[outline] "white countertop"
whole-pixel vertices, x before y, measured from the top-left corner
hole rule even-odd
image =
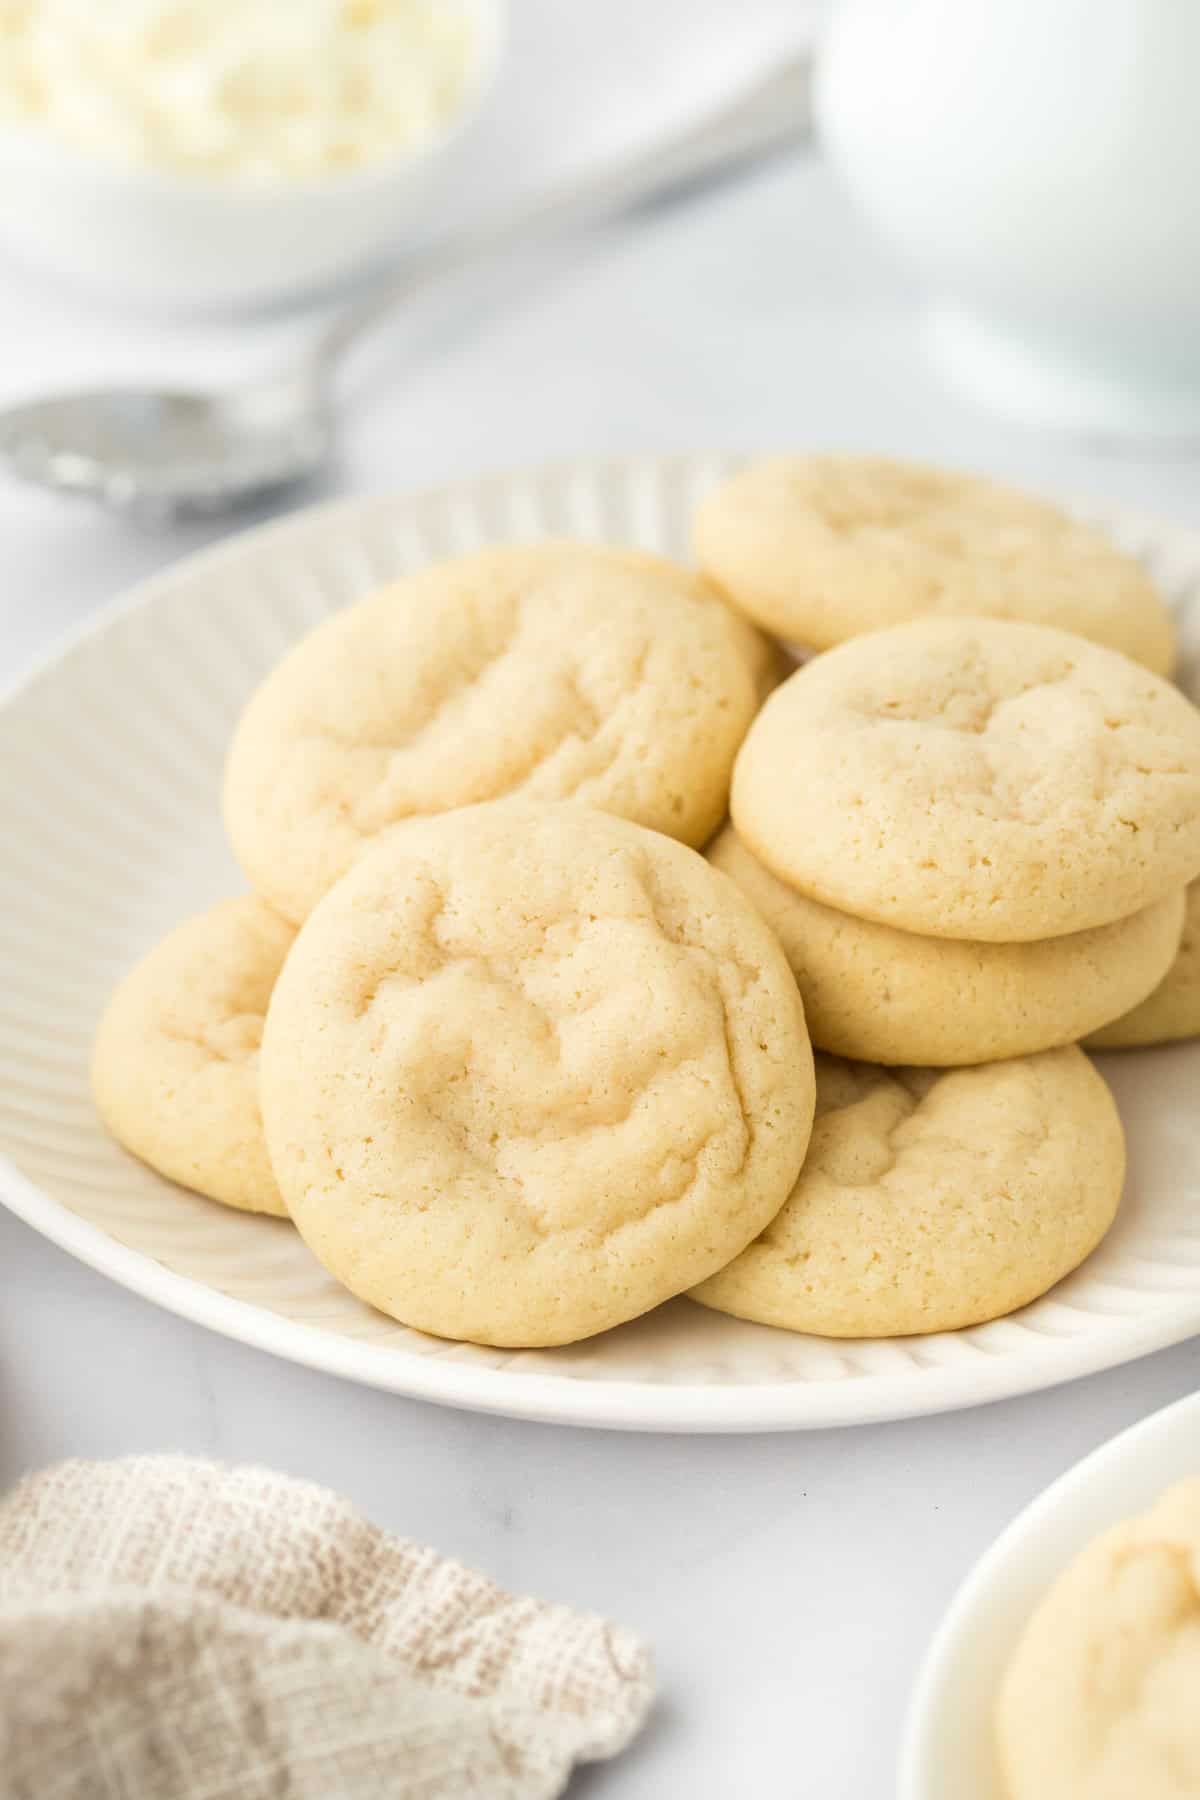
[[[0,1214],[0,1484],[54,1458],[171,1448],[273,1464],[339,1488],[382,1524],[462,1557],[512,1586],[603,1610],[646,1634],[660,1659],[661,1699],[652,1725],[627,1757],[578,1779],[571,1793],[633,1799],[810,1796],[815,1800],[884,1800],[892,1793],[896,1740],[914,1666],[954,1586],[1003,1525],[1048,1481],[1109,1435],[1196,1385],[1197,1351],[1188,1345],[1044,1395],[929,1420],[770,1438],[678,1438],[567,1431],[445,1411],[343,1384],[212,1336],[122,1292]],[[982,417],[943,391],[923,361],[912,293],[849,218],[819,167],[797,160],[675,211],[620,225],[423,306],[363,354],[347,416],[338,492],[413,487],[494,467],[582,453],[713,446],[853,445],[964,463],[1060,491],[1098,494],[1200,523],[1200,462],[1109,452],[1033,436]],[[0,678],[101,601],[216,533],[195,528],[156,535],[7,486],[0,488]],[[7,272],[0,281],[1,397],[49,379],[157,372],[225,374],[268,360],[304,331],[303,321],[172,333],[93,312]]]

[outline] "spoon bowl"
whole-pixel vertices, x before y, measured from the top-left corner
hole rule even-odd
[[[0,459],[17,477],[96,499],[111,506],[178,516],[224,510],[300,482],[322,469],[332,450],[330,414],[316,381],[299,378],[223,393],[121,389],[84,390],[29,402],[0,413]]]

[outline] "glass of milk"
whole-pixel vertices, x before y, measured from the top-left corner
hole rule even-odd
[[[1040,0],[1029,6],[1000,0],[843,0],[829,23],[816,105],[824,144],[854,199],[922,276],[931,298],[926,319],[933,352],[954,380],[988,405],[1026,419],[1094,432],[1183,438],[1200,434],[1200,6],[1188,0]]]

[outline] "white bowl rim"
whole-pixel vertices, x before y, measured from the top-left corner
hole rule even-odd
[[[902,1732],[899,1761],[898,1800],[928,1800],[927,1773],[938,1756],[938,1724],[941,1716],[940,1691],[950,1674],[964,1634],[979,1630],[990,1592],[1019,1549],[1043,1537],[1056,1517],[1085,1498],[1103,1497],[1110,1475],[1128,1465],[1134,1452],[1144,1452],[1149,1444],[1175,1436],[1184,1421],[1200,1422],[1200,1393],[1191,1393],[1149,1414],[1112,1436],[1067,1469],[1021,1509],[974,1564],[953,1595],[923,1658],[914,1684]],[[1127,1503],[1115,1502],[1109,1524],[1133,1515]],[[1148,1507],[1169,1482],[1157,1476],[1143,1504]],[[1103,1525],[1081,1532],[1075,1551],[1081,1551]],[[1067,1565],[1057,1562],[1045,1585]]]

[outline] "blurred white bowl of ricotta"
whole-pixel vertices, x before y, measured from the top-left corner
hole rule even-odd
[[[265,305],[325,290],[401,250],[433,169],[476,114],[491,84],[500,54],[504,19],[502,0],[102,0],[0,0],[0,247],[20,260],[118,299],[173,309],[231,310]]]

